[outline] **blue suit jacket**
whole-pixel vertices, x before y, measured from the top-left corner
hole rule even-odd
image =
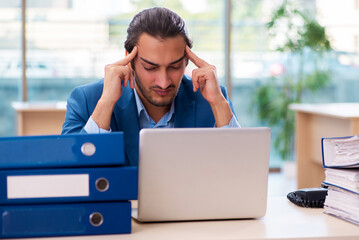
[[[174,125],[176,128],[195,127],[214,127],[215,122],[213,114],[209,104],[202,96],[200,91],[194,92],[191,79],[187,76],[184,76],[181,83],[178,93],[175,99]],[[138,166],[139,144],[139,133],[140,129],[137,108],[134,93],[129,85],[124,89],[121,97],[116,104],[111,118],[111,122],[110,126],[113,131],[120,131],[124,132],[125,151],[127,165]],[[103,78],[102,80],[75,88],[68,99],[67,104],[67,110],[64,124],[63,125],[62,134],[81,133],[86,133],[84,127],[95,108],[97,103],[101,96],[103,88]],[[224,96],[229,102],[233,112],[233,108],[231,103],[228,99],[226,89],[221,87],[222,92]]]

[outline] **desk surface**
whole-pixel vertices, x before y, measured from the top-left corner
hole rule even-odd
[[[14,102],[13,101],[12,106],[17,112],[27,112],[46,111],[59,111],[61,112],[66,111],[66,102]]]
[[[331,116],[339,118],[359,118],[359,103],[330,103],[326,104],[290,104],[289,108],[298,112],[303,112],[321,115]]]
[[[205,240],[220,239],[232,240],[239,239],[314,239],[359,239],[359,226],[341,220],[323,213],[323,209],[311,209],[298,207],[291,203],[284,197],[278,198],[270,198],[268,202],[268,208],[266,216],[260,219],[244,220],[203,221],[166,223],[147,223],[143,224],[133,221],[132,224],[132,234],[91,236],[51,238],[46,238],[55,240],[66,239],[82,240],[86,239],[95,240],[123,240],[121,239],[132,240],[142,239],[149,240],[157,240],[164,239],[168,240],[175,239],[207,239]],[[45,238],[32,238],[32,240],[44,240]]]

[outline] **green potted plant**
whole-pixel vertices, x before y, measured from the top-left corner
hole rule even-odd
[[[254,97],[254,105],[260,121],[266,122],[273,129],[276,134],[274,141],[274,147],[283,161],[293,159],[294,145],[294,113],[287,108],[292,103],[298,103],[302,102],[304,93],[317,91],[328,85],[330,78],[328,69],[323,68],[322,63],[325,53],[331,50],[330,42],[324,28],[310,14],[300,10],[287,1],[284,1],[282,5],[274,11],[270,20],[267,24],[270,38],[277,43],[276,50],[282,53],[282,56],[287,56],[286,68],[284,73],[280,76],[273,76],[255,90]]]

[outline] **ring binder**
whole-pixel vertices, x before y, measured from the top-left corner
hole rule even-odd
[[[111,234],[131,233],[131,205],[129,200],[137,199],[138,171],[136,167],[125,167],[124,141],[122,132],[104,134],[83,134],[0,138],[0,200],[0,238],[44,237]]]
[[[138,173],[138,169],[134,167],[99,167],[97,168],[74,168],[52,169],[5,170],[0,170],[0,204],[48,203],[63,202],[76,202],[105,201],[132,200],[137,199]]]
[[[116,132],[106,134],[81,134],[59,135],[3,137],[0,138],[0,169],[38,168],[80,167],[125,165],[124,143],[123,132]]]
[[[0,238],[42,237],[59,236],[91,235],[108,234],[119,234],[131,232],[131,204],[127,201],[122,202],[109,202],[87,203],[41,204],[43,205],[12,205],[0,206],[0,213],[2,217],[0,219]]]

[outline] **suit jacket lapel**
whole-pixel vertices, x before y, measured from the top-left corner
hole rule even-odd
[[[123,88],[123,93],[121,97],[115,106],[114,110],[114,114],[119,130],[124,132],[125,142],[125,152],[131,166],[138,166],[139,150],[139,130],[140,132],[139,122],[136,103],[135,104],[135,99],[133,91],[130,87]]]
[[[195,127],[196,120],[195,109],[195,102],[194,95],[192,94],[186,94],[186,91],[184,91],[185,86],[182,83],[179,90],[175,101],[175,108],[174,123],[174,127],[176,128]]]

